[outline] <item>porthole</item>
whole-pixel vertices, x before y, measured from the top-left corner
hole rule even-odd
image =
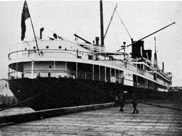
[[[60,49],[63,47],[59,46],[59,50]]]
[[[49,66],[49,68],[52,68],[52,66]]]
[[[49,46],[46,46],[46,49],[49,49]]]
[[[33,48],[34,49],[36,49],[35,45]]]

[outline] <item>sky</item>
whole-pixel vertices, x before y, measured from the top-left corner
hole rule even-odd
[[[135,41],[175,21],[175,24],[149,37],[144,40],[145,45],[144,46],[145,49],[152,49],[154,52],[154,46],[155,44],[154,37],[156,37],[156,42],[158,57],[158,64],[161,69],[162,65],[162,62],[164,62],[166,72],[172,72],[173,76],[173,86],[182,86],[182,31],[182,1],[112,1],[106,0],[108,1],[103,1],[104,19],[104,31],[107,27],[115,6],[117,2],[117,14],[115,14],[112,21],[105,40],[106,51],[117,51],[124,43],[129,44],[131,43],[129,35],[121,22],[118,16],[119,15],[131,36]],[[56,0],[36,0],[38,1],[27,0],[30,13],[37,38],[39,35],[39,29],[44,26],[45,30],[43,36],[45,38],[52,35],[53,32],[65,38],[72,41],[75,39],[73,35],[75,33],[92,42],[97,36],[100,36],[99,1],[83,1],[74,0],[70,1]],[[8,70],[8,58],[9,48],[18,43],[21,43],[21,29],[20,25],[21,21],[21,15],[24,1],[0,1],[0,73],[0,78],[7,78]],[[30,20],[28,18],[26,22],[27,29],[25,39],[26,41],[34,39]],[[130,52],[131,50],[131,46],[125,51]]]

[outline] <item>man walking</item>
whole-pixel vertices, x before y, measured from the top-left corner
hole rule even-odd
[[[139,112],[137,108],[137,98],[134,92],[132,92],[131,96],[133,108],[133,114],[138,114]]]
[[[127,94],[127,91],[124,91],[120,96],[120,110],[118,111],[123,112],[124,110],[123,109],[125,102]]]

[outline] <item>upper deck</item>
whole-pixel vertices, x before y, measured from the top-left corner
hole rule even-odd
[[[123,59],[126,54],[120,53],[111,53],[101,52],[104,50],[100,46],[96,46],[91,44],[80,44],[76,43],[66,40],[38,40],[39,50],[37,50],[36,45],[34,41],[26,42],[22,43],[12,47],[8,56],[9,58],[9,68],[14,70],[9,70],[9,75],[16,78],[22,78],[23,73],[24,77],[33,75],[35,75],[31,77],[35,77],[41,72],[43,76],[48,76],[48,73],[51,73],[51,76],[59,77],[60,73],[70,73],[71,69],[73,71],[71,73],[76,73],[75,76],[78,75],[78,70],[76,65],[80,64],[84,64],[90,71],[87,70],[81,71],[85,75],[93,75],[95,72],[93,68],[98,67],[99,72],[98,73],[102,74],[107,77],[107,75],[122,78],[131,82],[130,85],[133,85],[133,80],[135,76],[142,78],[148,81],[158,83],[156,84],[167,86],[172,80],[166,76],[159,78],[154,79],[154,75],[155,71],[152,68],[148,69],[144,68],[145,64],[147,67],[147,64],[142,62],[142,63],[136,65],[131,58]],[[74,69],[69,67],[67,63],[71,63],[74,65]],[[100,72],[104,70],[106,72]],[[121,77],[118,75],[122,75]]]
[[[137,74],[148,78],[152,80],[153,76],[150,72],[148,72],[142,70],[138,70],[137,67],[132,64],[128,62],[124,62],[121,55],[120,56],[121,59],[116,59],[114,54],[112,57],[104,55],[98,55],[98,52],[94,52],[94,50],[99,52],[100,48],[101,47],[97,46],[89,45],[87,43],[87,48],[84,48],[84,47],[69,41],[63,40],[39,40],[38,43],[41,54],[38,53],[35,42],[34,41],[28,42],[23,42],[22,44],[18,44],[12,48],[11,49],[9,55],[8,54],[9,60],[9,65],[17,63],[22,63],[36,61],[45,61],[43,62],[50,61],[55,61],[80,62],[88,64],[98,65],[110,67],[117,69],[121,69],[133,72]]]

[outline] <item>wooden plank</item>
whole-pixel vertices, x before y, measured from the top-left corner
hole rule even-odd
[[[30,121],[39,120],[45,118],[55,117],[56,116],[69,114],[79,112],[93,110],[99,109],[106,108],[110,107],[114,105],[114,102],[110,102],[112,103],[95,104],[91,105],[75,106],[71,107],[67,107],[51,109],[44,110],[31,112],[20,114],[11,115],[5,116],[0,116],[0,127],[5,125],[7,124],[24,123]]]
[[[21,136],[28,135],[59,135],[63,136],[70,135],[75,135],[82,136],[89,135],[96,136],[100,135],[109,136],[119,136],[123,135],[130,136],[132,135],[137,136],[143,136],[141,135],[150,136],[157,135],[164,136],[168,135],[169,136],[180,136],[182,133],[182,112],[169,109],[156,107],[142,104],[139,104],[138,108],[140,112],[139,114],[132,114],[132,106],[129,104],[125,106],[123,113],[119,112],[119,107],[115,107],[104,109],[84,112],[72,114],[56,117],[25,123],[8,126],[6,126],[0,129],[0,135],[17,135]],[[173,107],[175,105],[169,104],[164,104],[164,105]]]

